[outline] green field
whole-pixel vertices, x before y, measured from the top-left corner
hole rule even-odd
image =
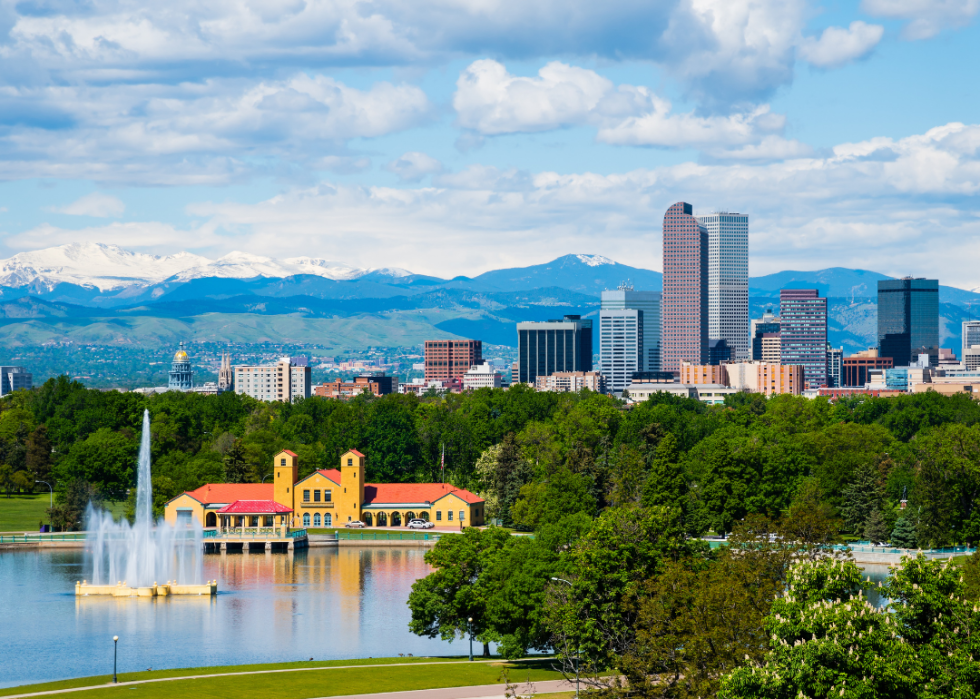
[[[49,523],[49,519],[46,512],[49,507],[49,500],[50,496],[47,492],[42,494],[24,495],[12,495],[8,499],[5,494],[0,495],[0,532],[37,532],[39,528],[39,522]],[[125,512],[125,502],[105,503],[109,510],[118,518]]]
[[[211,667],[180,670],[120,673],[119,683],[208,675],[221,676],[108,686],[112,676],[101,676],[3,689],[0,696],[93,687],[80,695],[77,691],[70,694],[88,699],[100,699],[124,692],[126,697],[170,699],[175,696],[193,696],[199,699],[225,699],[230,696],[236,699],[263,699],[270,696],[289,696],[295,699],[503,683],[505,669],[510,682],[519,683],[561,679],[560,673],[550,670],[550,660],[535,660],[512,663],[500,661],[470,663],[464,658],[387,658],[222,667]],[[377,665],[388,665],[379,671]]]

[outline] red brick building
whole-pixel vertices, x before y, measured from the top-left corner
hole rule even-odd
[[[668,208],[663,221],[663,290],[661,312],[661,370],[679,374],[682,360],[697,365],[708,364],[708,236],[706,228],[695,218],[691,204],[679,202]]]
[[[462,378],[471,367],[482,362],[482,340],[437,340],[439,341],[425,341],[425,381],[456,379],[461,382]]]

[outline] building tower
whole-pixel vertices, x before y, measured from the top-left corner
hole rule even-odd
[[[184,348],[184,342],[181,342],[178,350],[174,356],[171,369],[169,375],[168,390],[173,390],[186,391],[193,388],[193,373],[188,355]]]
[[[638,371],[647,372],[660,372],[660,334],[662,293],[647,291],[635,291],[628,282],[613,290],[601,291],[601,310],[618,310],[629,309],[641,311],[643,315],[643,352]],[[600,340],[600,357],[601,355],[601,338]]]
[[[690,204],[679,201],[667,210],[663,222],[663,290],[661,316],[661,370],[679,374],[682,360],[698,365],[706,364],[708,356],[708,231],[692,214],[693,210]]]
[[[708,239],[708,335],[710,340],[724,339],[731,350],[733,360],[740,361],[750,359],[748,289],[749,280],[748,257],[748,237],[749,215],[730,212],[717,212],[696,218],[707,229]]]
[[[980,368],[980,321],[976,320],[962,321],[962,348],[961,361],[964,368],[971,371]]]
[[[221,366],[219,370],[218,381],[218,390],[223,391],[232,390],[234,386],[234,375],[230,360],[230,354],[223,352],[222,357]]]
[[[918,354],[928,354],[930,366],[938,366],[939,342],[939,316],[938,312],[939,294],[938,280],[906,277],[902,279],[878,281],[878,338],[879,356],[892,358],[895,367],[908,366],[918,359]]]
[[[607,390],[618,394],[631,384],[634,373],[642,370],[642,360],[644,352],[644,334],[645,319],[643,310],[627,309],[601,309],[599,327],[600,347],[600,370],[606,381]]]
[[[482,340],[438,340],[436,341],[425,341],[424,347],[425,377],[426,382],[434,380],[447,381],[455,380],[461,382],[462,378],[472,366],[482,363]]]
[[[761,318],[751,320],[750,327],[750,334],[752,342],[752,360],[757,361],[771,361],[780,362],[779,341],[780,319],[772,313],[772,309],[768,308]]]
[[[800,365],[804,367],[804,380],[810,389],[828,386],[827,363],[827,298],[820,298],[818,289],[782,289],[780,293],[780,341],[781,363],[785,365]]]
[[[518,341],[518,363],[517,382],[534,384],[538,376],[549,376],[556,372],[570,372],[593,371],[593,357],[592,320],[582,319],[580,315],[565,315],[563,319],[538,322],[529,321],[517,323]]]

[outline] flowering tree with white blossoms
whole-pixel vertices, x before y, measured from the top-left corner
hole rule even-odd
[[[974,602],[964,599],[961,571],[947,563],[926,560],[921,554],[916,558],[906,557],[887,582],[878,586],[884,605],[873,605],[866,595],[872,583],[862,579],[861,569],[851,561],[830,559],[798,562],[790,571],[785,593],[775,600],[766,622],[771,648],[762,662],[738,668],[723,679],[719,699],[802,699],[806,698],[897,699],[964,699],[980,696],[980,613]]]

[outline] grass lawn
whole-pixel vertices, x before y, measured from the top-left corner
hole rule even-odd
[[[12,494],[9,500],[5,494],[0,494],[0,532],[37,532],[39,522],[49,523],[46,512],[49,507],[50,499],[50,494],[46,492],[42,494],[22,495]],[[115,517],[120,517],[125,510],[125,502],[108,503],[108,507]]]
[[[561,679],[561,674],[550,670],[548,660],[508,663],[497,661],[490,663],[470,663],[464,658],[388,658],[223,667],[216,667],[119,674],[119,682],[219,673],[244,673],[211,678],[185,679],[115,687],[106,687],[112,676],[103,676],[2,689],[0,696],[93,686],[81,695],[70,693],[80,699],[100,699],[125,693],[127,699],[171,699],[176,696],[193,696],[197,699],[265,699],[270,696],[289,696],[293,699],[502,683],[505,667],[512,682],[539,681]],[[391,664],[388,668],[369,667],[330,669],[339,666]],[[318,668],[310,671],[290,672],[267,672],[271,670],[289,670],[303,668]],[[267,674],[243,674],[262,671]]]

